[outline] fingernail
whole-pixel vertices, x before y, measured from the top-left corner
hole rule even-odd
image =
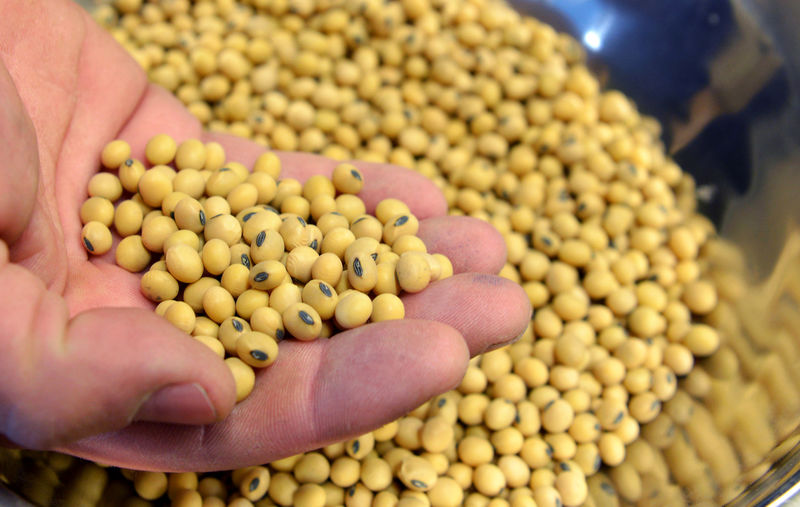
[[[478,352],[478,355],[493,351],[498,349],[512,344],[517,342],[524,336],[527,330],[527,329],[512,339],[504,342],[501,342],[488,345],[485,349]]]
[[[217,420],[217,413],[209,398],[207,393],[203,387],[195,383],[171,385],[167,386],[150,395],[141,405],[133,418],[133,421],[142,421],[172,423],[192,425],[210,424]]]

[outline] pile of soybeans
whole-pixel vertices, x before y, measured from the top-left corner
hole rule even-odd
[[[100,256],[112,250],[112,227],[122,239],[113,252],[117,265],[136,274],[147,268],[140,281],[140,290],[147,299],[158,304],[154,310],[180,330],[189,333],[224,359],[235,380],[237,402],[245,399],[255,387],[255,370],[269,366],[278,358],[278,341],[290,338],[308,342],[372,322],[401,319],[406,315],[400,294],[421,292],[432,282],[452,276],[453,264],[441,253],[428,253],[424,241],[416,236],[420,223],[404,202],[390,197],[377,203],[374,216],[366,213],[366,205],[357,195],[366,181],[360,170],[350,163],[339,163],[330,177],[313,175],[304,184],[289,177],[275,181],[281,171],[281,160],[271,151],[259,156],[251,171],[239,163],[227,160],[221,144],[188,139],[179,144],[168,135],[158,134],[146,142],[145,157],[150,167],[131,157],[131,147],[121,139],[106,144],[100,157],[104,166],[118,171],[96,173],[88,183],[89,198],[81,205],[82,241],[87,253]]]
[[[149,79],[174,93],[207,129],[247,137],[269,149],[314,152],[336,159],[387,162],[414,169],[432,180],[444,193],[452,215],[470,215],[492,224],[505,239],[508,260],[500,275],[521,284],[535,310],[529,328],[516,343],[474,358],[458,388],[434,398],[398,420],[352,440],[266,464],[225,473],[173,474],[109,469],[62,455],[9,451],[0,454],[0,478],[40,504],[220,506],[514,506],[717,505],[731,500],[770,465],[762,461],[797,423],[800,380],[793,337],[800,335],[800,316],[794,306],[770,307],[786,289],[800,295],[800,275],[788,268],[759,291],[746,284],[746,265],[739,251],[717,236],[712,222],[697,213],[694,180],[664,153],[659,127],[619,91],[604,91],[585,65],[583,49],[575,40],[532,18],[521,15],[499,0],[195,0],[115,0],[92,14],[148,73]],[[185,331],[206,336],[212,325]]]

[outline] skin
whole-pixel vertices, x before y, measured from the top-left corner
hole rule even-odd
[[[120,137],[131,143],[134,157],[143,159],[145,142],[156,133],[168,133],[179,142],[192,137],[223,143],[229,158],[249,166],[264,149],[246,140],[204,133],[199,123],[166,91],[148,84],[141,69],[89,16],[69,0],[0,0],[0,152],[5,156],[0,168],[0,310],[0,437],[9,445],[39,449],[57,449],[111,465],[165,471],[230,469],[266,462],[361,434],[393,420],[437,394],[457,386],[471,356],[508,342],[522,334],[532,311],[520,287],[496,276],[506,257],[502,239],[492,228],[474,220],[445,218],[446,204],[433,185],[413,172],[386,165],[357,163],[367,182],[362,194],[370,213],[380,199],[391,196],[405,200],[421,221],[420,234],[431,250],[450,256],[457,274],[405,299],[407,320],[376,323],[342,333],[333,340],[280,343],[280,360],[258,373],[254,393],[234,408],[234,383],[228,369],[206,346],[188,337],[153,313],[153,306],[139,292],[139,276],[116,266],[112,254],[90,258],[81,245],[79,211],[90,177],[98,171],[100,152],[107,141]],[[336,162],[311,155],[280,153],[285,175],[303,181],[314,174],[331,174]]]

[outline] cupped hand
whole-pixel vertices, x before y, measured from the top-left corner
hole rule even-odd
[[[254,393],[234,407],[234,383],[226,366],[206,347],[187,336],[153,313],[152,304],[139,293],[139,276],[116,266],[111,254],[89,259],[80,242],[79,206],[86,197],[86,183],[99,167],[99,154],[107,140],[125,138],[142,159],[145,141],[155,133],[167,133],[179,141],[192,137],[223,144],[229,159],[250,165],[264,149],[246,140],[203,132],[199,123],[167,92],[148,84],[143,72],[110,37],[70,0],[47,2],[0,0],[0,147],[4,156],[0,168],[0,438],[22,447],[61,450],[109,464],[166,471],[227,469],[265,462],[364,433],[406,413],[433,396],[458,385],[470,356],[515,339],[530,319],[530,305],[519,286],[493,275],[503,266],[505,251],[501,236],[479,220],[445,216],[446,204],[434,185],[412,171],[380,164],[359,164],[368,183],[360,195],[371,211],[380,199],[391,196],[405,200],[421,220],[420,235],[430,250],[450,256],[457,275],[433,284],[424,292],[405,297],[406,320],[372,324],[309,343],[282,341],[278,361],[259,373]],[[313,174],[330,174],[336,162],[319,156],[281,152],[283,176],[304,180]]]

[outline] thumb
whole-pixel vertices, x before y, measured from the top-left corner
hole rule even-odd
[[[213,352],[150,311],[132,308],[102,308],[85,311],[70,319],[65,302],[58,294],[48,291],[40,280],[27,270],[9,262],[6,245],[0,240],[0,323],[0,435],[19,446],[42,449],[55,447],[93,434],[120,429],[135,420],[190,424],[210,424],[226,416],[235,403],[235,389],[232,376],[227,367]]]

